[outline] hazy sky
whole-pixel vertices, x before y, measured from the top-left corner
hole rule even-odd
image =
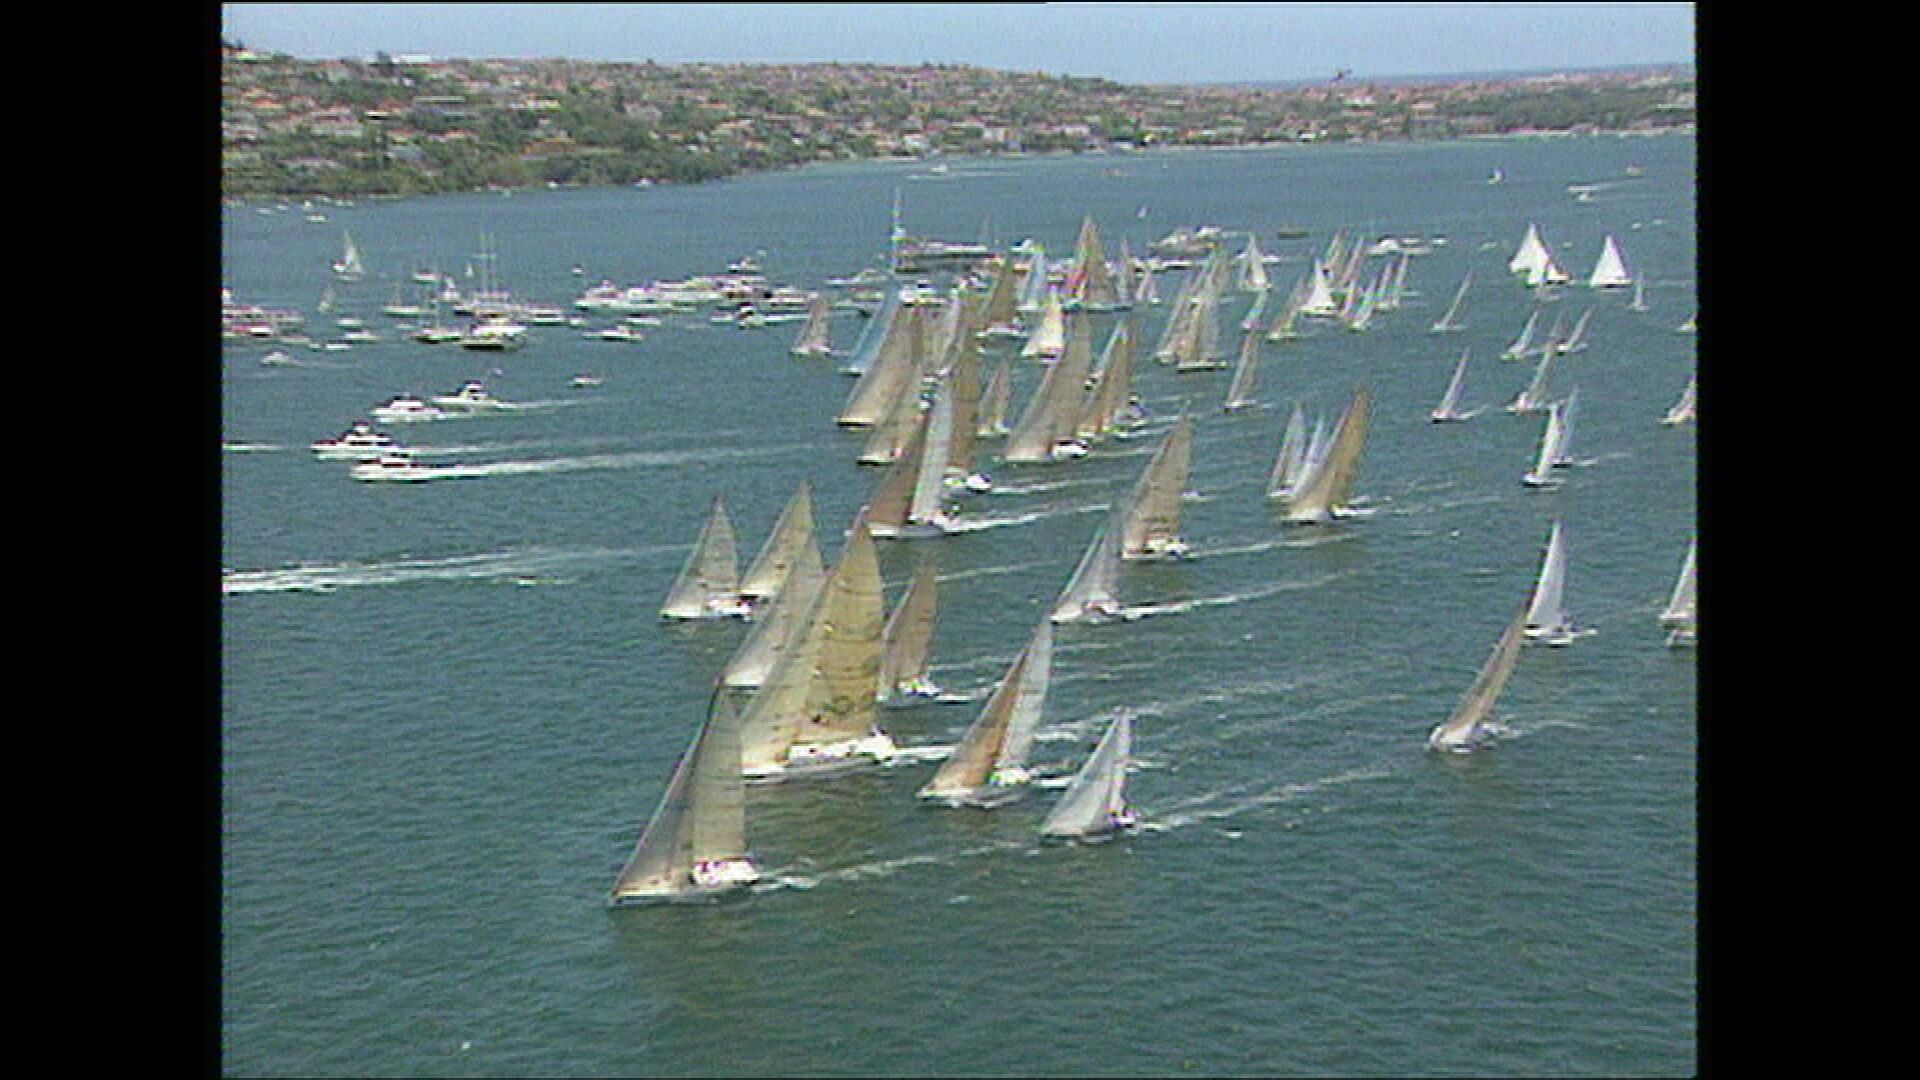
[[[555,57],[615,61],[958,63],[998,69],[1105,77],[1128,84],[1324,79],[1345,68],[1356,76],[1435,75],[1676,63],[1694,59],[1694,5],[1683,3],[1412,4],[1114,3],[974,4],[311,4],[231,3],[222,6],[222,34],[254,48],[316,59],[414,53],[443,57]]]

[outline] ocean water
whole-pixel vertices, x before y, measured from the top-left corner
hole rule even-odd
[[[227,207],[220,272],[238,300],[304,310],[316,339],[336,334],[316,306],[350,229],[372,272],[334,295],[386,340],[263,367],[266,344],[227,344],[222,355],[221,1049],[225,1071],[247,1075],[1685,1075],[1698,1070],[1696,655],[1666,647],[1657,620],[1696,529],[1695,429],[1659,423],[1694,369],[1696,284],[1695,145],[1688,137],[1599,137],[966,161],[836,165],[690,187],[494,193],[302,208]],[[541,326],[523,351],[498,356],[407,342],[378,310],[416,265],[461,273],[485,243],[516,295],[565,306],[589,284],[689,277],[756,251],[770,279],[808,289],[880,262],[896,190],[909,232],[1069,251],[1083,215],[1138,254],[1177,225],[1256,230],[1282,291],[1335,232],[1445,238],[1411,263],[1409,300],[1360,334],[1322,323],[1307,340],[1264,346],[1257,410],[1221,413],[1229,370],[1184,374],[1141,357],[1135,380],[1153,425],[1070,464],[992,468],[1000,489],[966,502],[977,531],[880,547],[891,604],[929,544],[943,578],[933,676],[973,700],[885,712],[906,762],[836,780],[748,788],[748,841],[768,878],[749,894],[709,905],[609,911],[603,900],[691,735],[742,624],[663,624],[656,613],[715,495],[724,497],[749,559],[800,480],[811,480],[827,560],[879,476],[832,420],[853,384],[831,361],[790,358],[796,324],[745,330],[680,316],[626,345]],[[1109,502],[1130,486],[1179,411],[1196,418],[1185,562],[1126,568],[1124,622],[1061,628],[1036,763],[1074,769],[1117,709],[1135,710],[1137,766],[1128,783],[1147,827],[1103,846],[1041,846],[1035,832],[1058,788],[989,813],[932,808],[913,797],[1064,585]],[[1551,386],[1580,397],[1567,483],[1551,493],[1523,488],[1544,420],[1505,413],[1533,366],[1497,359],[1534,304],[1504,268],[1530,221],[1582,279],[1612,233],[1647,284],[1645,313],[1623,292],[1568,288],[1542,318],[1594,309],[1587,349],[1556,362]],[[1567,649],[1528,649],[1497,710],[1511,734],[1488,752],[1452,760],[1424,749],[1532,585],[1552,520],[1571,550],[1566,604],[1589,633]],[[1332,420],[1362,384],[1376,399],[1358,484],[1364,515],[1323,528],[1282,525],[1261,493],[1293,401]],[[471,377],[520,407],[501,415],[386,428],[456,475],[419,485],[363,485],[307,450],[396,393],[445,393]],[[1465,398],[1487,410],[1461,425],[1427,422],[1462,348],[1471,351]],[[1470,268],[1464,332],[1426,332]],[[850,349],[865,323],[837,317],[833,343]],[[1151,346],[1165,305],[1138,313]],[[1016,411],[1039,376],[1019,366]]]

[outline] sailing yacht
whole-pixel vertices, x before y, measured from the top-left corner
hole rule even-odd
[[[1461,308],[1473,279],[1473,272],[1469,268],[1463,279],[1445,313],[1430,326],[1430,333],[1445,333],[1463,329],[1465,324],[1460,321],[1459,317]]]
[[[1463,391],[1464,377],[1469,356],[1468,350],[1464,348],[1440,402],[1429,414],[1432,421],[1437,423],[1462,421],[1470,417],[1476,410],[1463,413],[1460,409],[1460,401]]]
[[[1188,546],[1180,534],[1182,496],[1189,476],[1192,440],[1192,422],[1182,415],[1168,433],[1135,486],[1121,513],[1120,558],[1129,560],[1177,557],[1187,554]]]
[[[758,688],[765,683],[786,652],[795,647],[826,579],[826,567],[814,535],[809,531],[787,566],[778,592],[769,599],[755,603],[751,628],[723,670],[722,680],[730,688]]]
[[[693,549],[660,610],[662,619],[683,620],[746,616],[752,609],[740,598],[736,535],[720,495],[715,495],[711,503],[709,514]]]
[[[1509,624],[1463,697],[1449,717],[1430,732],[1427,745],[1432,750],[1456,753],[1467,753],[1479,749],[1504,730],[1492,718],[1493,707],[1516,666],[1524,635],[1526,612],[1522,610]]]
[[[1259,356],[1260,335],[1250,331],[1243,334],[1241,346],[1232,378],[1222,407],[1222,411],[1231,412],[1251,406],[1258,402],[1253,393],[1256,379]]]
[[[342,258],[332,264],[333,273],[342,281],[358,281],[364,276],[366,268],[361,254],[348,231],[344,235]]]
[[[1308,437],[1303,407],[1296,401],[1284,432],[1280,449],[1270,473],[1267,485],[1267,497],[1273,499],[1289,498],[1302,473]]]
[[[1508,413],[1523,414],[1546,410],[1550,404],[1547,394],[1547,383],[1553,359],[1558,355],[1558,350],[1550,344],[1542,350],[1533,376],[1528,385],[1506,406]]]
[[[1578,633],[1563,603],[1564,597],[1567,555],[1561,524],[1556,520],[1552,524],[1548,543],[1539,575],[1525,616],[1524,637],[1526,643],[1553,646],[1564,646],[1572,643]]]
[[[784,587],[796,559],[810,546],[817,552],[811,483],[803,479],[782,510],[767,540],[739,581],[738,594],[757,611],[775,599]]]
[[[1590,288],[1605,288],[1624,287],[1634,283],[1633,277],[1628,273],[1622,253],[1614,236],[1610,234],[1605,237],[1602,252],[1587,282]]]
[[[930,555],[923,554],[917,564],[915,575],[884,628],[877,691],[882,705],[910,704],[914,701],[939,697],[941,689],[931,681],[929,663],[931,643],[936,621],[938,588],[935,562]]]
[[[1033,777],[1025,765],[1044,707],[1051,672],[1052,628],[1043,620],[994,691],[992,696],[930,781],[918,793],[919,797],[952,805],[991,808],[1016,798]]]
[[[1546,423],[1536,461],[1532,469],[1523,475],[1522,482],[1528,487],[1537,489],[1558,488],[1563,481],[1553,473],[1554,466],[1562,464],[1566,435],[1565,402],[1554,402],[1548,406]]]
[[[809,295],[806,320],[794,344],[789,351],[792,356],[799,358],[823,357],[832,355],[829,320],[829,305],[825,295],[816,292]]]
[[[1069,327],[1064,349],[1057,360],[1048,367],[1002,450],[1003,460],[1015,463],[1043,463],[1084,454],[1086,447],[1076,439],[1082,400],[1092,363],[1091,325],[1086,318],[1076,318]]]
[[[1662,423],[1671,426],[1677,425],[1693,421],[1696,417],[1696,384],[1697,376],[1690,376],[1680,398],[1670,409],[1663,418]]]
[[[1053,623],[1100,622],[1122,614],[1117,594],[1117,581],[1120,565],[1119,542],[1119,524],[1117,515],[1111,515],[1099,527],[1069,581],[1056,601],[1049,618]]]
[[[1683,567],[1667,605],[1659,617],[1660,625],[1670,628],[1666,644],[1672,648],[1697,645],[1696,573],[1697,540],[1690,543]]]
[[[1087,841],[1104,840],[1137,824],[1137,814],[1127,804],[1124,793],[1126,771],[1131,759],[1132,713],[1122,709],[1109,725],[1098,744],[1043,822],[1040,831],[1046,837]]]
[[[1059,291],[1048,288],[1042,305],[1040,318],[1037,326],[1019,352],[1021,358],[1050,362],[1059,355],[1066,345],[1067,331],[1065,311]]]
[[[1513,360],[1522,359],[1541,348],[1534,340],[1539,313],[1537,307],[1530,315],[1517,338],[1500,353],[1502,359]]]
[[[746,849],[743,781],[738,767],[741,737],[738,714],[723,689],[716,687],[710,699],[709,713],[677,765],[660,802],[610,891],[607,904],[613,907],[708,900],[749,885],[761,876]]]
[[[1314,462],[1310,453],[1308,470],[1294,486],[1283,516],[1289,523],[1323,523],[1347,515],[1369,424],[1372,399],[1371,391],[1363,387],[1358,391],[1335,427],[1324,458]]]

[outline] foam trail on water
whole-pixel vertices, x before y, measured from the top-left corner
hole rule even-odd
[[[566,568],[637,555],[638,551],[582,550],[570,551],[539,549],[436,558],[407,558],[370,563],[346,562],[260,570],[226,570],[221,580],[224,595],[297,592],[328,593],[344,588],[390,586],[423,582],[510,579],[520,582],[563,584],[565,579],[553,576]]]

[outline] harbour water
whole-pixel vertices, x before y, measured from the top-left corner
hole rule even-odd
[[[1696,530],[1695,428],[1661,424],[1695,367],[1695,146],[1690,137],[1601,137],[952,161],[834,165],[697,186],[472,194],[301,208],[226,207],[220,273],[238,301],[302,310],[315,341],[356,315],[383,340],[331,350],[228,343],[221,358],[221,1048],[226,1072],[259,1076],[828,1075],[1684,1075],[1697,1071],[1697,659],[1656,625]],[[991,467],[997,490],[965,501],[972,532],[880,545],[890,604],[930,546],[942,578],[933,678],[973,700],[884,712],[906,761],[837,780],[749,787],[747,835],[766,879],[719,904],[609,911],[604,897],[694,730],[742,623],[666,624],[656,615],[715,495],[723,496],[749,558],[800,481],[811,481],[827,560],[879,474],[854,462],[864,438],[832,423],[852,384],[833,361],[789,357],[797,324],[744,329],[676,315],[629,344],[538,325],[524,350],[491,354],[406,341],[379,309],[417,266],[460,273],[485,243],[503,287],[564,308],[591,283],[688,278],[755,252],[769,279],[811,290],[882,261],[896,192],[908,232],[1069,253],[1083,216],[1136,253],[1180,225],[1254,230],[1283,291],[1335,233],[1442,239],[1410,262],[1410,299],[1359,333],[1321,322],[1303,340],[1263,347],[1256,409],[1222,413],[1229,370],[1182,374],[1140,355],[1135,382],[1152,424],[1067,464]],[[1164,427],[1182,410],[1195,419],[1185,561],[1127,567],[1122,622],[1060,628],[1035,763],[1071,771],[1119,708],[1136,713],[1132,796],[1147,825],[1107,845],[1041,845],[1036,830],[1058,787],[990,812],[934,808],[914,797],[1064,585],[1107,505],[1137,478]],[[1623,292],[1567,287],[1543,317],[1593,310],[1587,348],[1555,363],[1553,393],[1579,392],[1573,466],[1551,492],[1525,488],[1543,420],[1504,411],[1534,365],[1498,359],[1535,304],[1505,266],[1531,222],[1578,280],[1613,234],[1646,284],[1644,312]],[[1587,634],[1568,647],[1527,649],[1497,711],[1510,733],[1489,751],[1455,759],[1424,748],[1530,590],[1554,519],[1568,536],[1567,606]],[[1262,493],[1292,403],[1333,419],[1361,385],[1375,394],[1355,518],[1326,526],[1283,526]],[[444,394],[472,378],[518,409],[386,429],[450,475],[422,484],[362,484],[307,449],[398,393]],[[1463,347],[1469,422],[1428,422]],[[1464,331],[1427,333],[1469,269]],[[346,230],[370,266],[358,284],[332,281]],[[833,344],[850,349],[865,320],[836,317]],[[1016,411],[1041,369],[1017,366]],[[1166,304],[1137,313],[1151,344]]]

